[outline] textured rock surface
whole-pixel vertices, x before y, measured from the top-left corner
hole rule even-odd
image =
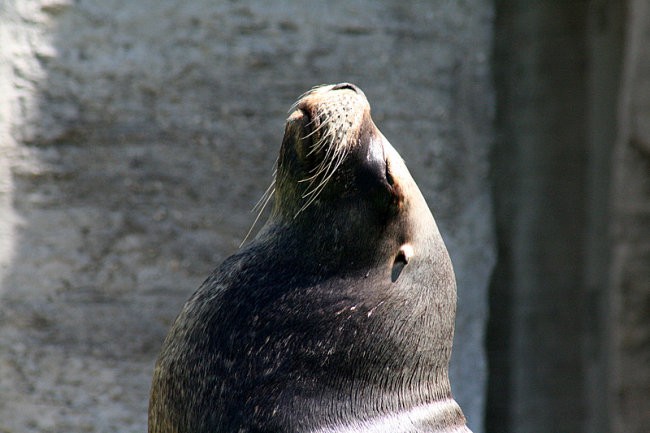
[[[288,106],[302,91],[322,82],[353,81],[363,88],[373,106],[373,116],[385,135],[402,154],[433,209],[454,260],[459,284],[458,328],[452,370],[455,393],[476,433],[481,431],[485,375],[482,345],[486,306],[486,284],[494,258],[487,175],[487,152],[491,137],[491,93],[488,58],[491,38],[491,3],[481,0],[411,4],[397,1],[315,2],[308,9],[289,2],[249,2],[82,0],[8,0],[0,6],[1,163],[0,168],[0,266],[0,430],[10,432],[132,432],[144,431],[150,374],[161,340],[183,301],[222,259],[235,250],[254,218],[249,211],[270,180]]]

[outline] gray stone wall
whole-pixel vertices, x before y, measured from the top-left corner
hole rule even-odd
[[[582,284],[586,188],[586,161],[587,145],[585,124],[587,115],[585,70],[586,58],[586,21],[587,1],[568,2],[513,0],[499,3],[496,46],[496,71],[499,100],[497,122],[499,138],[496,143],[493,168],[496,197],[500,262],[492,289],[492,327],[498,328],[489,344],[501,343],[496,349],[501,358],[493,363],[492,382],[498,392],[491,395],[491,405],[501,408],[491,421],[491,431],[534,432],[580,432],[582,427],[583,376],[581,348],[583,299]]]
[[[650,82],[650,7],[645,0],[616,1],[600,0],[566,2],[510,0],[496,3],[495,75],[497,96],[497,137],[492,167],[494,186],[499,259],[490,292],[491,316],[488,333],[490,376],[486,430],[493,432],[646,432],[650,423],[650,302],[649,160]]]
[[[613,215],[612,220],[612,270],[610,282],[610,295],[607,299],[611,306],[610,342],[608,349],[610,410],[612,431],[617,433],[630,432],[641,433],[647,431],[650,424],[650,4],[642,0],[630,0],[629,5],[624,64],[619,103],[619,129],[614,151],[613,168],[614,181],[612,192]]]
[[[93,0],[7,0],[0,5],[0,237],[0,430],[10,432],[132,432],[145,430],[150,372],[165,332],[186,298],[223,258],[235,251],[255,217],[249,211],[270,181],[287,109],[300,93],[316,84],[351,80],[363,88],[372,105],[375,121],[406,161],[435,214],[455,265],[459,288],[457,330],[452,369],[452,385],[475,433],[482,431],[486,364],[483,348],[487,282],[494,259],[487,155],[492,136],[491,115],[493,104],[489,59],[492,34],[492,5],[484,0],[417,2],[390,1],[314,2],[307,6],[287,1],[208,2]]]

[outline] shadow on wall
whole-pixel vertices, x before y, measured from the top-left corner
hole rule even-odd
[[[531,2],[522,0],[496,2],[495,69],[497,92],[497,135],[493,162],[499,261],[491,289],[491,314],[487,341],[491,365],[486,430],[496,432],[564,431],[597,433],[646,432],[650,423],[650,309],[648,222],[649,176],[648,98],[650,5],[647,1]]]
[[[317,83],[355,81],[368,94],[379,126],[405,158],[438,219],[457,268],[460,299],[455,363],[452,373],[457,396],[477,433],[481,431],[485,368],[482,347],[487,277],[493,261],[489,199],[486,187],[486,153],[490,135],[490,91],[487,52],[490,42],[491,5],[478,0],[466,5],[422,5],[407,7],[397,2],[365,2],[356,6],[334,1],[308,11],[289,4],[269,10],[263,2],[216,4],[206,1],[87,2],[14,0],[0,9],[8,67],[0,71],[12,103],[10,112],[2,112],[2,119],[13,139],[0,150],[8,165],[2,181],[2,215],[14,216],[3,220],[2,247],[11,251],[0,288],[0,356],[1,374],[0,429],[10,431],[143,431],[151,370],[162,339],[184,300],[223,258],[235,250],[254,217],[249,211],[270,182],[287,109],[298,95]]]

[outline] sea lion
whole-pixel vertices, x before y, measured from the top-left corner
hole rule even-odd
[[[355,84],[344,83],[318,87],[302,95],[289,112],[273,185],[275,198],[270,217],[253,241],[225,261],[200,287],[186,303],[165,340],[154,371],[149,408],[149,433],[282,432],[340,433],[347,432],[468,432],[462,412],[452,397],[447,373],[454,330],[456,288],[452,265],[434,219],[402,159],[372,121],[367,98]]]

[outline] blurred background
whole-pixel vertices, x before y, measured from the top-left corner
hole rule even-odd
[[[301,93],[317,84],[351,81],[362,87],[371,103],[375,122],[402,155],[432,208],[455,265],[459,294],[457,326],[451,372],[453,390],[475,432],[647,433],[650,426],[650,4],[645,0],[402,0],[325,2],[170,0],[5,0],[0,3],[0,432],[144,432],[151,371],[164,335],[184,301],[223,259],[236,250],[255,218],[251,209],[270,182],[288,108]]]

